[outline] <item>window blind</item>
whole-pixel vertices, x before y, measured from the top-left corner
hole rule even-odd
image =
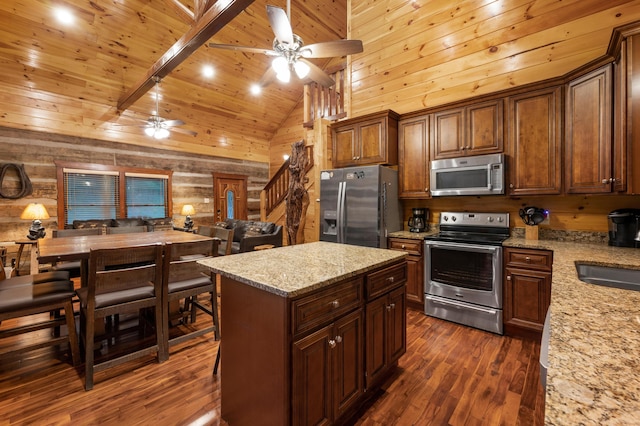
[[[125,176],[126,184],[126,205],[127,217],[162,218],[169,216],[167,207],[168,185],[168,179],[161,175],[135,175],[127,173]]]
[[[92,171],[73,172],[64,170],[64,186],[65,190],[64,199],[65,224],[70,225],[75,220],[106,219],[115,218],[120,201],[119,186],[119,175],[106,172],[96,173]]]

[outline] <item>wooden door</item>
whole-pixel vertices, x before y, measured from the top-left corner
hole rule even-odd
[[[524,195],[561,194],[561,87],[556,87],[515,96],[508,99],[508,130],[510,145],[510,182],[508,191],[509,195]]]
[[[358,135],[356,126],[352,124],[347,126],[338,127],[332,130],[333,152],[333,161],[332,166],[335,168],[343,167],[355,164],[356,160],[356,143]]]
[[[603,193],[612,191],[612,132],[611,128],[612,100],[612,68],[610,64],[568,83],[567,88],[566,117],[566,146],[565,150],[566,164],[566,193]]]
[[[248,216],[247,191],[247,176],[243,175],[217,173],[213,173],[214,202],[215,222],[222,221],[228,218],[241,219],[247,220]]]
[[[399,123],[399,188],[400,186],[399,196],[403,198],[426,198],[429,194],[429,133],[430,115],[426,115],[404,120]]]
[[[547,310],[550,303],[551,281],[552,274],[548,272],[531,270],[519,269],[507,267],[505,270],[505,276],[504,321],[505,325],[512,326],[540,333],[542,330]]]

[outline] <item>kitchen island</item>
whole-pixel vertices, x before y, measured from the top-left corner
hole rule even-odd
[[[199,261],[202,265],[221,275],[222,340],[221,345],[221,415],[230,425],[263,424],[286,425],[332,423],[348,418],[366,398],[374,394],[371,390],[393,371],[398,359],[406,351],[406,304],[405,300],[406,262],[404,252],[323,242],[305,244],[214,258]]]
[[[605,244],[595,244],[512,238],[504,242],[504,247],[553,250],[553,270],[551,290],[549,355],[545,404],[545,425],[568,425],[637,424],[640,417],[640,382],[637,377],[640,371],[640,292],[585,283],[578,279],[575,264],[580,263],[636,269],[640,269],[640,250],[633,248],[610,247]]]

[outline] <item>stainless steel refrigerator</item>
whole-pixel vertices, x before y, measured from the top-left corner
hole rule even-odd
[[[320,240],[370,247],[387,248],[387,234],[402,229],[401,208],[398,196],[398,182],[397,171],[388,167],[373,165],[374,166],[353,167],[321,171],[320,178]]]

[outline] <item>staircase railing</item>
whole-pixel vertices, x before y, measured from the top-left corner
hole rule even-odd
[[[285,199],[288,193],[290,172],[289,171],[290,159],[287,159],[281,166],[266,185],[264,189],[264,211],[267,216]],[[310,170],[313,165],[313,145],[305,147],[307,155],[308,163],[305,170],[305,174]]]
[[[304,102],[304,121],[303,126],[307,128],[313,128],[314,121],[319,118],[324,118],[331,121],[340,119],[346,116],[344,103],[345,77],[346,64],[342,64],[326,72],[335,80],[336,84],[330,87],[324,87],[314,82],[309,84],[305,85]]]

